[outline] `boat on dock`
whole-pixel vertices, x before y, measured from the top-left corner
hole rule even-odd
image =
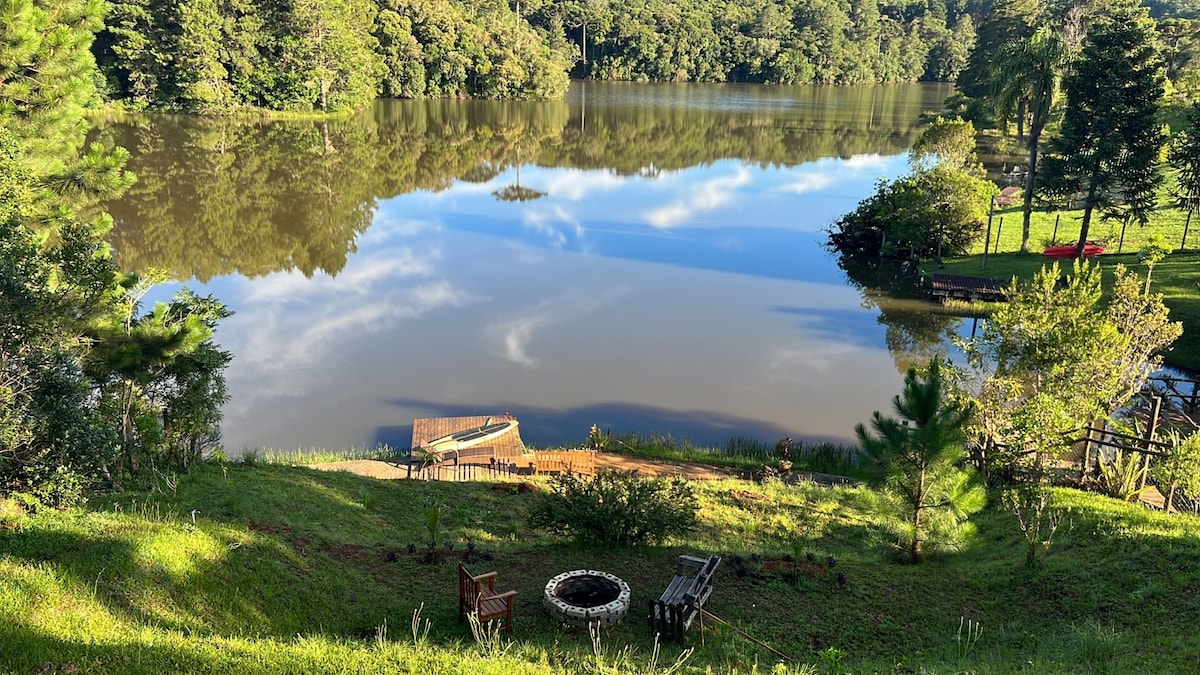
[[[451,433],[431,440],[425,444],[426,450],[440,454],[458,451],[487,443],[502,436],[518,426],[518,422],[515,418]]]

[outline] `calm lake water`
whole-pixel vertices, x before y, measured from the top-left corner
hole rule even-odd
[[[156,116],[119,117],[98,121],[97,135],[129,148],[139,183],[111,210],[117,223],[110,237],[123,267],[166,267],[179,281],[157,289],[149,300],[166,299],[182,284],[218,297],[237,313],[219,328],[218,341],[236,356],[227,374],[232,399],[224,411],[223,436],[227,450],[362,447],[385,443],[407,448],[415,417],[503,413],[516,414],[526,443],[539,446],[582,442],[593,422],[616,432],[666,433],[701,444],[722,444],[732,436],[850,440],[854,424],[889,406],[908,364],[930,353],[959,322],[884,291],[895,271],[843,268],[821,247],[822,229],[872,191],[876,180],[905,171],[904,153],[919,133],[921,112],[936,109],[950,90],[944,86],[910,85],[851,88],[576,83],[561,102],[381,101],[368,114],[327,122],[255,122]]]

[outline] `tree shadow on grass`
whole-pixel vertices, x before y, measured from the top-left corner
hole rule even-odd
[[[316,634],[355,639],[370,638],[381,624],[407,625],[413,609],[424,603],[443,625],[455,613],[455,566],[449,562],[432,568],[406,551],[409,542],[424,546],[423,511],[427,497],[443,499],[448,508],[436,546],[448,541],[460,552],[470,539],[501,561],[528,538],[520,531],[528,495],[512,495],[483,485],[427,484],[406,481],[402,490],[395,482],[290,467],[205,465],[180,478],[175,493],[109,495],[97,504],[99,511],[68,519],[46,519],[0,538],[0,558],[16,563],[18,589],[16,598],[41,598],[51,613],[68,614],[72,619],[47,618],[48,625],[95,624],[100,631],[122,631],[124,626],[147,626],[194,635],[288,637]],[[29,605],[16,610],[23,617],[36,609]]]

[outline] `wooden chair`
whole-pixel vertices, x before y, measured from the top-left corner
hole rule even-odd
[[[491,572],[479,575],[472,575],[460,562],[458,566],[459,576],[459,604],[458,621],[463,622],[469,612],[474,612],[481,623],[500,618],[505,619],[505,632],[511,634],[513,605],[513,599],[516,594],[515,590],[497,594],[495,590],[495,582],[498,572]]]
[[[678,558],[678,572],[659,599],[650,601],[648,619],[651,631],[679,642],[684,641],[687,630],[703,608],[712,592],[714,574],[721,561],[719,556],[713,555],[706,559],[681,554]]]

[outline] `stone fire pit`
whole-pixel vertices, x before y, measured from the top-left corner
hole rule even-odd
[[[546,584],[544,595],[544,606],[551,616],[568,625],[585,626],[594,623],[612,625],[622,620],[628,612],[631,592],[628,584],[621,579],[609,573],[592,570],[576,570],[557,575]]]

